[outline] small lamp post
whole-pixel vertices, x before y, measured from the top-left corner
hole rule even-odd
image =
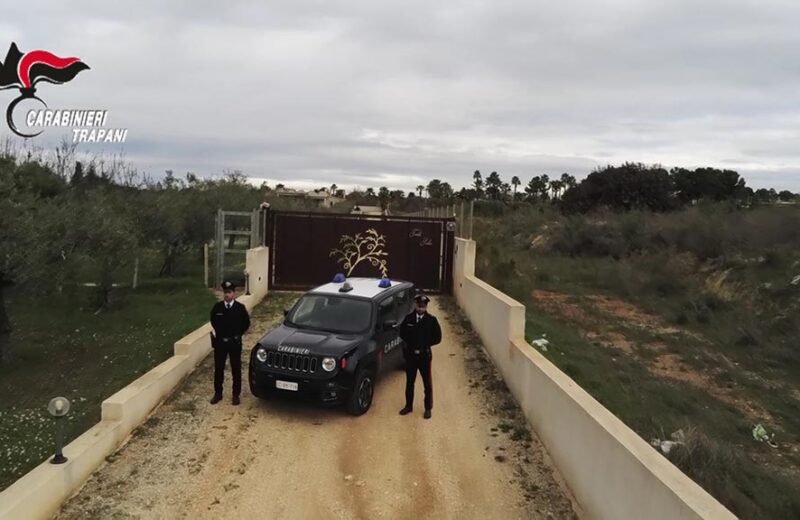
[[[56,421],[56,449],[54,457],[49,462],[53,464],[63,464],[68,460],[63,454],[63,419],[68,413],[70,409],[70,401],[63,397],[56,397],[50,401],[47,408],[50,415],[54,417]]]
[[[246,296],[251,294],[250,289],[250,278],[249,273],[247,269],[244,270],[245,284],[245,291]]]

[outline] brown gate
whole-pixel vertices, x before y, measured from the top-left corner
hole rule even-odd
[[[349,277],[387,277],[412,282],[419,288],[428,291],[449,293],[452,289],[452,263],[455,223],[454,219],[443,219],[408,217],[375,217],[356,215],[270,211],[266,242],[270,248],[270,287],[279,290],[296,290],[307,289],[330,281],[336,273],[343,273]]]

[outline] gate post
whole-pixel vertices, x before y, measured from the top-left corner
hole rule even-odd
[[[463,199],[460,205],[459,216],[458,231],[458,235],[460,238],[464,238],[464,204]]]
[[[222,209],[218,209],[217,216],[217,226],[215,243],[216,251],[215,280],[215,286],[219,286],[222,282],[223,273],[224,257],[225,244],[224,243],[224,214]]]
[[[272,228],[273,214],[271,211],[271,207],[267,204],[264,210],[264,215],[263,220],[264,224],[263,235],[263,244],[264,246],[272,248]]]
[[[266,205],[262,205],[261,212],[261,233],[260,237],[262,246],[268,246],[268,239],[269,217],[270,205],[267,203]]]
[[[474,211],[474,201],[473,199],[470,203],[469,223],[468,230],[469,230],[467,238],[471,240],[472,238],[473,229]]]
[[[249,250],[258,246],[258,225],[259,219],[258,210],[252,210],[250,217],[250,233]]]

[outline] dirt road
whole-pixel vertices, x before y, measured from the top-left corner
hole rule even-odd
[[[365,416],[354,418],[337,409],[323,409],[280,401],[260,402],[246,392],[241,406],[233,407],[227,400],[215,406],[209,405],[211,373],[210,359],[205,362],[174,397],[161,407],[64,507],[58,518],[348,518],[571,518],[575,516],[569,496],[558,483],[538,440],[530,435],[514,403],[475,343],[475,336],[463,328],[463,321],[446,298],[441,302],[450,312],[450,318],[435,301],[431,310],[441,318],[444,341],[434,352],[435,417],[423,421],[421,405],[413,415],[402,417],[397,414],[403,403],[404,373],[396,372],[379,381],[373,406]],[[251,346],[260,334],[275,322],[287,296],[273,295],[254,312],[254,325],[246,343]]]

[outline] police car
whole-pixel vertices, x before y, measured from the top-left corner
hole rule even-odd
[[[363,415],[372,405],[375,381],[384,372],[401,365],[403,358],[398,326],[413,307],[414,287],[412,283],[384,278],[346,278],[339,273],[332,282],[318,287],[304,294],[285,315],[283,323],[262,337],[251,351],[249,370],[250,389],[255,396],[264,399],[276,396],[303,396],[322,403],[343,404],[352,415]]]

